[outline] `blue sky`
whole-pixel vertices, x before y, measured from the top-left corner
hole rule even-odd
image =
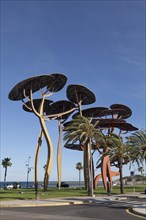
[[[81,84],[93,91],[96,96],[96,103],[83,107],[85,108],[101,106],[109,107],[112,104],[118,103],[128,105],[132,110],[133,114],[127,121],[140,129],[145,128],[145,111],[146,113],[145,93],[145,1],[143,0],[95,1],[61,1],[38,1],[34,0],[30,1],[10,1],[6,0],[1,2],[1,160],[6,157],[10,157],[13,164],[8,170],[7,181],[26,181],[26,162],[31,155],[30,166],[34,167],[34,157],[37,140],[40,130],[38,119],[33,115],[23,111],[21,102],[8,100],[8,94],[13,87],[19,82],[30,77],[43,74],[60,73],[64,73],[68,79],[66,86],[62,90],[51,97],[53,101],[66,99],[66,89],[69,84]],[[68,150],[63,148],[63,164],[62,179],[67,181],[72,180],[78,180],[78,171],[74,168],[77,162],[83,161],[83,157],[82,153]],[[52,171],[50,180],[57,180],[56,151],[58,135],[57,134],[57,121],[48,123],[48,127],[52,140],[54,148],[54,154]],[[44,140],[41,150],[39,162],[39,180],[42,181],[44,173],[43,166],[46,161],[46,145]],[[124,168],[124,175],[129,175],[129,171],[128,166]],[[1,165],[1,181],[3,180],[4,170]],[[29,180],[33,180],[33,171],[29,175]],[[98,155],[95,155],[96,162]]]

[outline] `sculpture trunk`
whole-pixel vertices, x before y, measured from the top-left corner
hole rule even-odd
[[[35,198],[38,199],[38,157],[40,149],[42,143],[43,133],[42,129],[41,128],[40,134],[38,140],[37,147],[36,148],[35,161],[34,176],[35,174],[34,180],[35,178]]]
[[[39,119],[42,130],[44,134],[44,136],[46,140],[48,151],[47,160],[45,172],[44,179],[44,191],[46,191],[48,187],[48,181],[50,176],[52,164],[53,156],[53,148],[51,139],[46,126],[45,121],[43,117],[43,110],[44,102],[44,98],[43,96],[42,102],[40,106],[40,115]]]
[[[62,165],[62,142],[61,144],[62,138],[62,129],[61,120],[59,120],[59,127],[58,125],[59,131],[59,138],[58,142],[57,155],[57,165],[58,179],[58,188],[60,191],[61,183],[61,179]]]

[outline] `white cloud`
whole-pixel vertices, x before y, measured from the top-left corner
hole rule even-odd
[[[125,62],[130,63],[136,65],[140,65],[138,66],[142,65],[137,61],[131,58],[125,56],[121,56],[120,59],[124,60]]]

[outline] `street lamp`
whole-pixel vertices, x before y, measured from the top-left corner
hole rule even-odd
[[[27,163],[26,162],[27,170],[27,189],[28,187],[28,182],[29,174],[31,170],[32,167],[29,167],[29,162],[31,157],[29,157]]]

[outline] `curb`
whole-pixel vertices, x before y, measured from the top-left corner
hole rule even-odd
[[[82,204],[86,204],[89,202],[78,201],[74,202],[73,201],[69,202],[60,202],[56,203],[58,202],[54,203],[56,202],[52,203],[49,203],[45,204],[47,203],[39,204],[40,203],[36,204],[38,203],[32,204],[4,204],[0,205],[1,208],[20,207],[35,207],[50,206],[57,206],[72,205]]]
[[[120,198],[115,198],[115,200],[127,200],[128,197],[122,197]]]
[[[129,208],[131,209],[128,209],[130,213],[136,215],[140,217],[143,217],[145,219],[146,218],[146,214],[141,213],[134,210],[134,208]]]

